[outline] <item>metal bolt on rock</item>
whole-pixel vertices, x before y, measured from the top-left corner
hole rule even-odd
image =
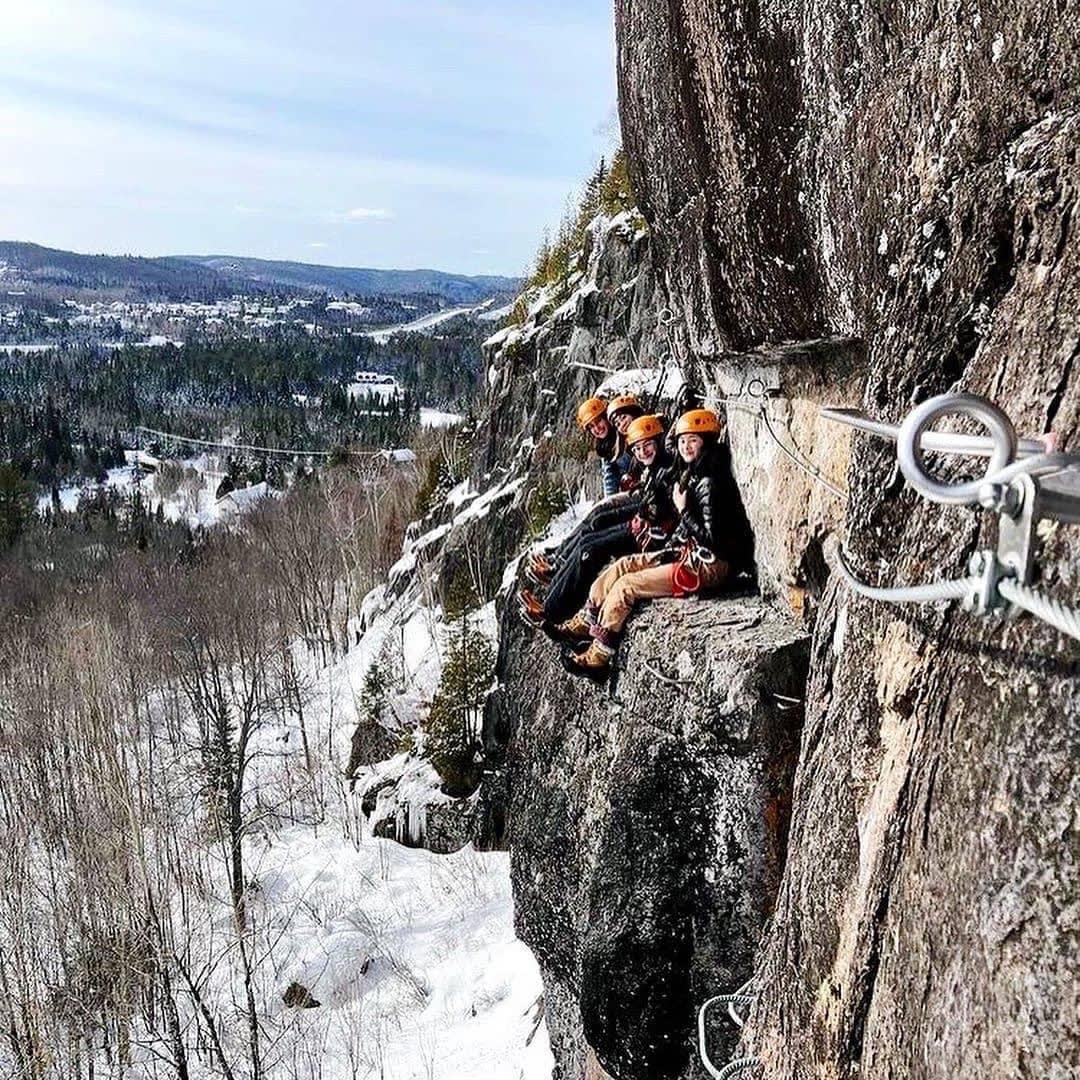
[[[836,567],[851,589],[863,597],[892,603],[960,600],[965,609],[978,615],[1015,617],[1025,611],[1080,641],[1080,611],[1031,587],[1035,569],[1036,525],[1044,518],[1067,524],[1080,523],[1080,455],[1049,452],[1040,440],[1019,438],[1008,415],[990,400],[970,394],[955,393],[936,396],[916,407],[899,427],[876,421],[856,409],[822,409],[823,417],[897,443],[897,462],[907,482],[927,500],[947,505],[980,507],[998,515],[998,547],[976,552],[969,563],[967,578],[911,586],[873,587],[856,577],[841,552],[837,551]],[[958,483],[946,483],[929,474],[923,455],[927,451],[989,458],[989,465],[983,477]],[[962,415],[979,421],[988,431],[988,437],[933,431],[932,424],[947,415]]]

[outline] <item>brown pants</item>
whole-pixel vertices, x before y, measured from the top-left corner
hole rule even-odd
[[[598,625],[611,635],[621,631],[634,606],[639,600],[675,596],[675,563],[661,564],[659,555],[654,553],[625,556],[617,560],[601,573],[590,590],[589,602],[600,610]],[[720,584],[729,574],[728,563],[718,560],[701,566],[698,572],[699,588],[705,588]]]

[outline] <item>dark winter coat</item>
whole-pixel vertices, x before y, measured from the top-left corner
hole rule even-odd
[[[753,569],[753,537],[731,469],[730,454],[726,443],[718,442],[706,447],[702,457],[684,469],[679,482],[687,492],[687,502],[671,541],[671,549],[678,549],[690,544],[705,549],[730,565],[733,572]]]
[[[639,485],[637,491],[639,502],[638,515],[649,527],[650,532],[649,543],[643,546],[650,548],[668,539],[680,518],[672,501],[673,488],[679,474],[679,462],[663,442],[658,442],[658,453],[653,462],[642,469]]]
[[[623,484],[624,476],[633,474],[635,461],[621,436],[613,426],[606,437],[596,443],[596,451],[601,460],[601,473],[604,497],[610,496],[624,489]]]

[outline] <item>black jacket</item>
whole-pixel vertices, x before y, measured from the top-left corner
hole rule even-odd
[[[672,501],[673,486],[678,476],[678,462],[663,442],[658,442],[658,453],[652,464],[643,468],[638,491],[640,516],[654,526],[659,526],[670,534],[679,516]]]
[[[673,548],[693,542],[730,564],[734,572],[753,569],[753,537],[731,469],[730,454],[726,443],[718,442],[708,447],[699,459],[684,469],[679,479],[687,494],[687,503],[671,541]]]
[[[612,425],[607,436],[595,443],[596,451],[601,460],[601,469],[604,497],[609,496],[632,485],[623,479],[628,476],[634,477],[636,462],[622,437]]]

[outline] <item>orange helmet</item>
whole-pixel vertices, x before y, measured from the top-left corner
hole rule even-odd
[[[663,424],[660,418],[654,415],[644,415],[633,420],[626,430],[625,437],[626,444],[631,447],[640,442],[662,436],[664,431]]]
[[[596,420],[605,415],[607,405],[603,398],[591,397],[581,403],[577,410],[576,417],[579,427],[584,430]]]
[[[637,396],[630,394],[622,394],[616,396],[609,401],[607,405],[607,415],[610,420],[616,412],[635,408],[640,410],[641,406]]]
[[[683,414],[679,419],[675,428],[675,436],[677,437],[683,434],[694,434],[698,435],[719,434],[721,430],[719,418],[715,413],[707,409],[694,409]]]

